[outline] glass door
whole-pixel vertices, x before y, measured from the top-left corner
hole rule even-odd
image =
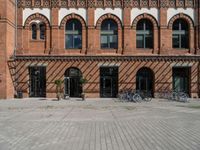
[[[118,92],[118,68],[116,67],[101,67],[100,70],[100,96],[103,97],[108,98],[112,97],[116,97]]]
[[[65,98],[67,95],[69,98],[70,94],[70,78],[69,77],[65,77],[64,82],[64,94]]]
[[[46,67],[29,67],[29,95],[31,97],[46,97]]]
[[[102,92],[102,96],[105,97],[112,97],[112,78],[110,77],[105,77],[104,79],[103,77],[103,81],[102,85],[103,83],[102,87],[103,85],[102,89],[103,91]]]

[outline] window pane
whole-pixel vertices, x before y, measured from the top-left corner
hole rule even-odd
[[[179,21],[175,21],[173,25],[173,30],[179,30]]]
[[[146,45],[145,48],[153,48],[153,39],[152,35],[146,35],[146,40],[145,38],[146,42],[145,40]]]
[[[110,44],[110,48],[117,48],[117,36],[115,35],[111,36],[110,36],[109,40]]]
[[[152,31],[153,30],[153,26],[151,21],[149,20],[145,20],[145,24],[146,30],[151,30]]]
[[[71,20],[69,20],[66,24],[66,30],[77,30],[81,31],[82,30],[82,26],[79,20],[73,19]]]
[[[181,35],[181,48],[188,48],[189,47],[188,42],[188,36],[184,35]]]
[[[186,21],[182,20],[181,23],[181,30],[188,30],[188,23]]]
[[[73,35],[66,35],[66,48],[70,48],[68,49],[73,48]]]
[[[179,35],[173,35],[173,48],[179,48],[180,47],[179,44],[180,43],[179,39]]]
[[[114,20],[110,19],[107,19],[103,21],[101,26],[101,30],[117,30],[118,27],[116,22]]]
[[[108,37],[104,35],[102,35],[101,38],[101,48],[108,48]]]
[[[81,41],[82,43],[81,36],[80,35],[75,35],[74,38],[74,48],[82,48],[82,44]]]
[[[34,23],[32,26],[32,39],[37,39],[37,27]]]
[[[138,40],[136,42],[137,48],[144,48],[144,39],[143,35],[137,35],[136,39]]]
[[[144,22],[143,21],[145,20],[142,20],[138,22],[137,25],[137,30],[144,30]]]
[[[45,39],[45,26],[46,25],[42,24],[40,26],[40,39]]]

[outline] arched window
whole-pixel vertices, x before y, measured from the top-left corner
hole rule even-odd
[[[136,42],[137,48],[153,48],[153,26],[151,22],[152,21],[150,21],[146,19],[143,19],[141,20],[137,23],[137,26],[136,31],[137,29],[136,35],[137,33],[136,37],[137,43]]]
[[[173,26],[173,48],[188,48],[189,46],[189,37],[188,39],[189,33],[188,35],[189,31],[188,33],[189,28],[187,22],[181,19],[176,19],[178,20],[174,21]]]
[[[65,35],[65,48],[68,49],[81,49],[82,47],[82,26],[80,22],[81,21],[79,21],[75,19],[71,19],[73,20],[69,20],[66,24]]]
[[[32,24],[32,39],[36,40],[37,38],[37,25],[36,24]]]
[[[45,38],[45,24],[43,23],[41,24],[40,25],[40,39],[44,40]]]
[[[110,19],[107,19],[103,21],[101,25],[101,48],[104,49],[117,49],[118,45],[118,27],[116,22]]]

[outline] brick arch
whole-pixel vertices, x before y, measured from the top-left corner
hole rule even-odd
[[[117,24],[118,25],[118,29],[122,30],[120,29],[122,29],[122,24],[119,18],[116,16],[112,14],[108,13],[109,14],[106,14],[100,17],[97,22],[96,27],[98,29],[102,28],[101,27],[102,22],[106,19],[110,19],[114,20]]]
[[[51,27],[50,26],[49,20],[43,15],[38,13],[34,13],[36,14],[33,14],[27,18],[25,22],[25,26],[23,26],[27,29],[28,29],[32,20],[38,20],[44,23],[47,28]]]
[[[145,69],[149,71],[149,73],[150,71],[152,75],[155,76],[155,74],[152,68],[148,66],[145,66],[138,68],[134,71],[136,71],[136,76],[138,73],[138,72]]]
[[[174,21],[178,19],[182,19],[186,21],[188,24],[190,29],[194,29],[194,24],[192,20],[189,16],[182,13],[180,13],[176,15],[171,18],[168,24],[168,28],[171,29],[172,29]]]
[[[155,18],[152,16],[148,14],[144,13],[145,14],[138,15],[134,20],[132,24],[132,27],[136,29],[137,25],[138,22],[142,19],[147,19],[151,21],[153,25],[154,29],[158,29],[158,24]]]
[[[73,13],[71,14],[70,14],[64,17],[61,22],[60,27],[62,29],[64,29],[67,22],[68,21],[72,19],[76,19],[79,20],[82,25],[82,29],[86,29],[86,24],[83,18],[80,16],[74,13]]]

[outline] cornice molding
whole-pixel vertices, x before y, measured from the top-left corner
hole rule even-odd
[[[200,61],[200,55],[194,56],[158,56],[154,55],[156,56],[61,56],[57,55],[47,56],[33,56],[23,55],[23,56],[18,55],[15,60],[18,61],[36,60],[37,61],[45,61],[49,60],[54,61]]]

